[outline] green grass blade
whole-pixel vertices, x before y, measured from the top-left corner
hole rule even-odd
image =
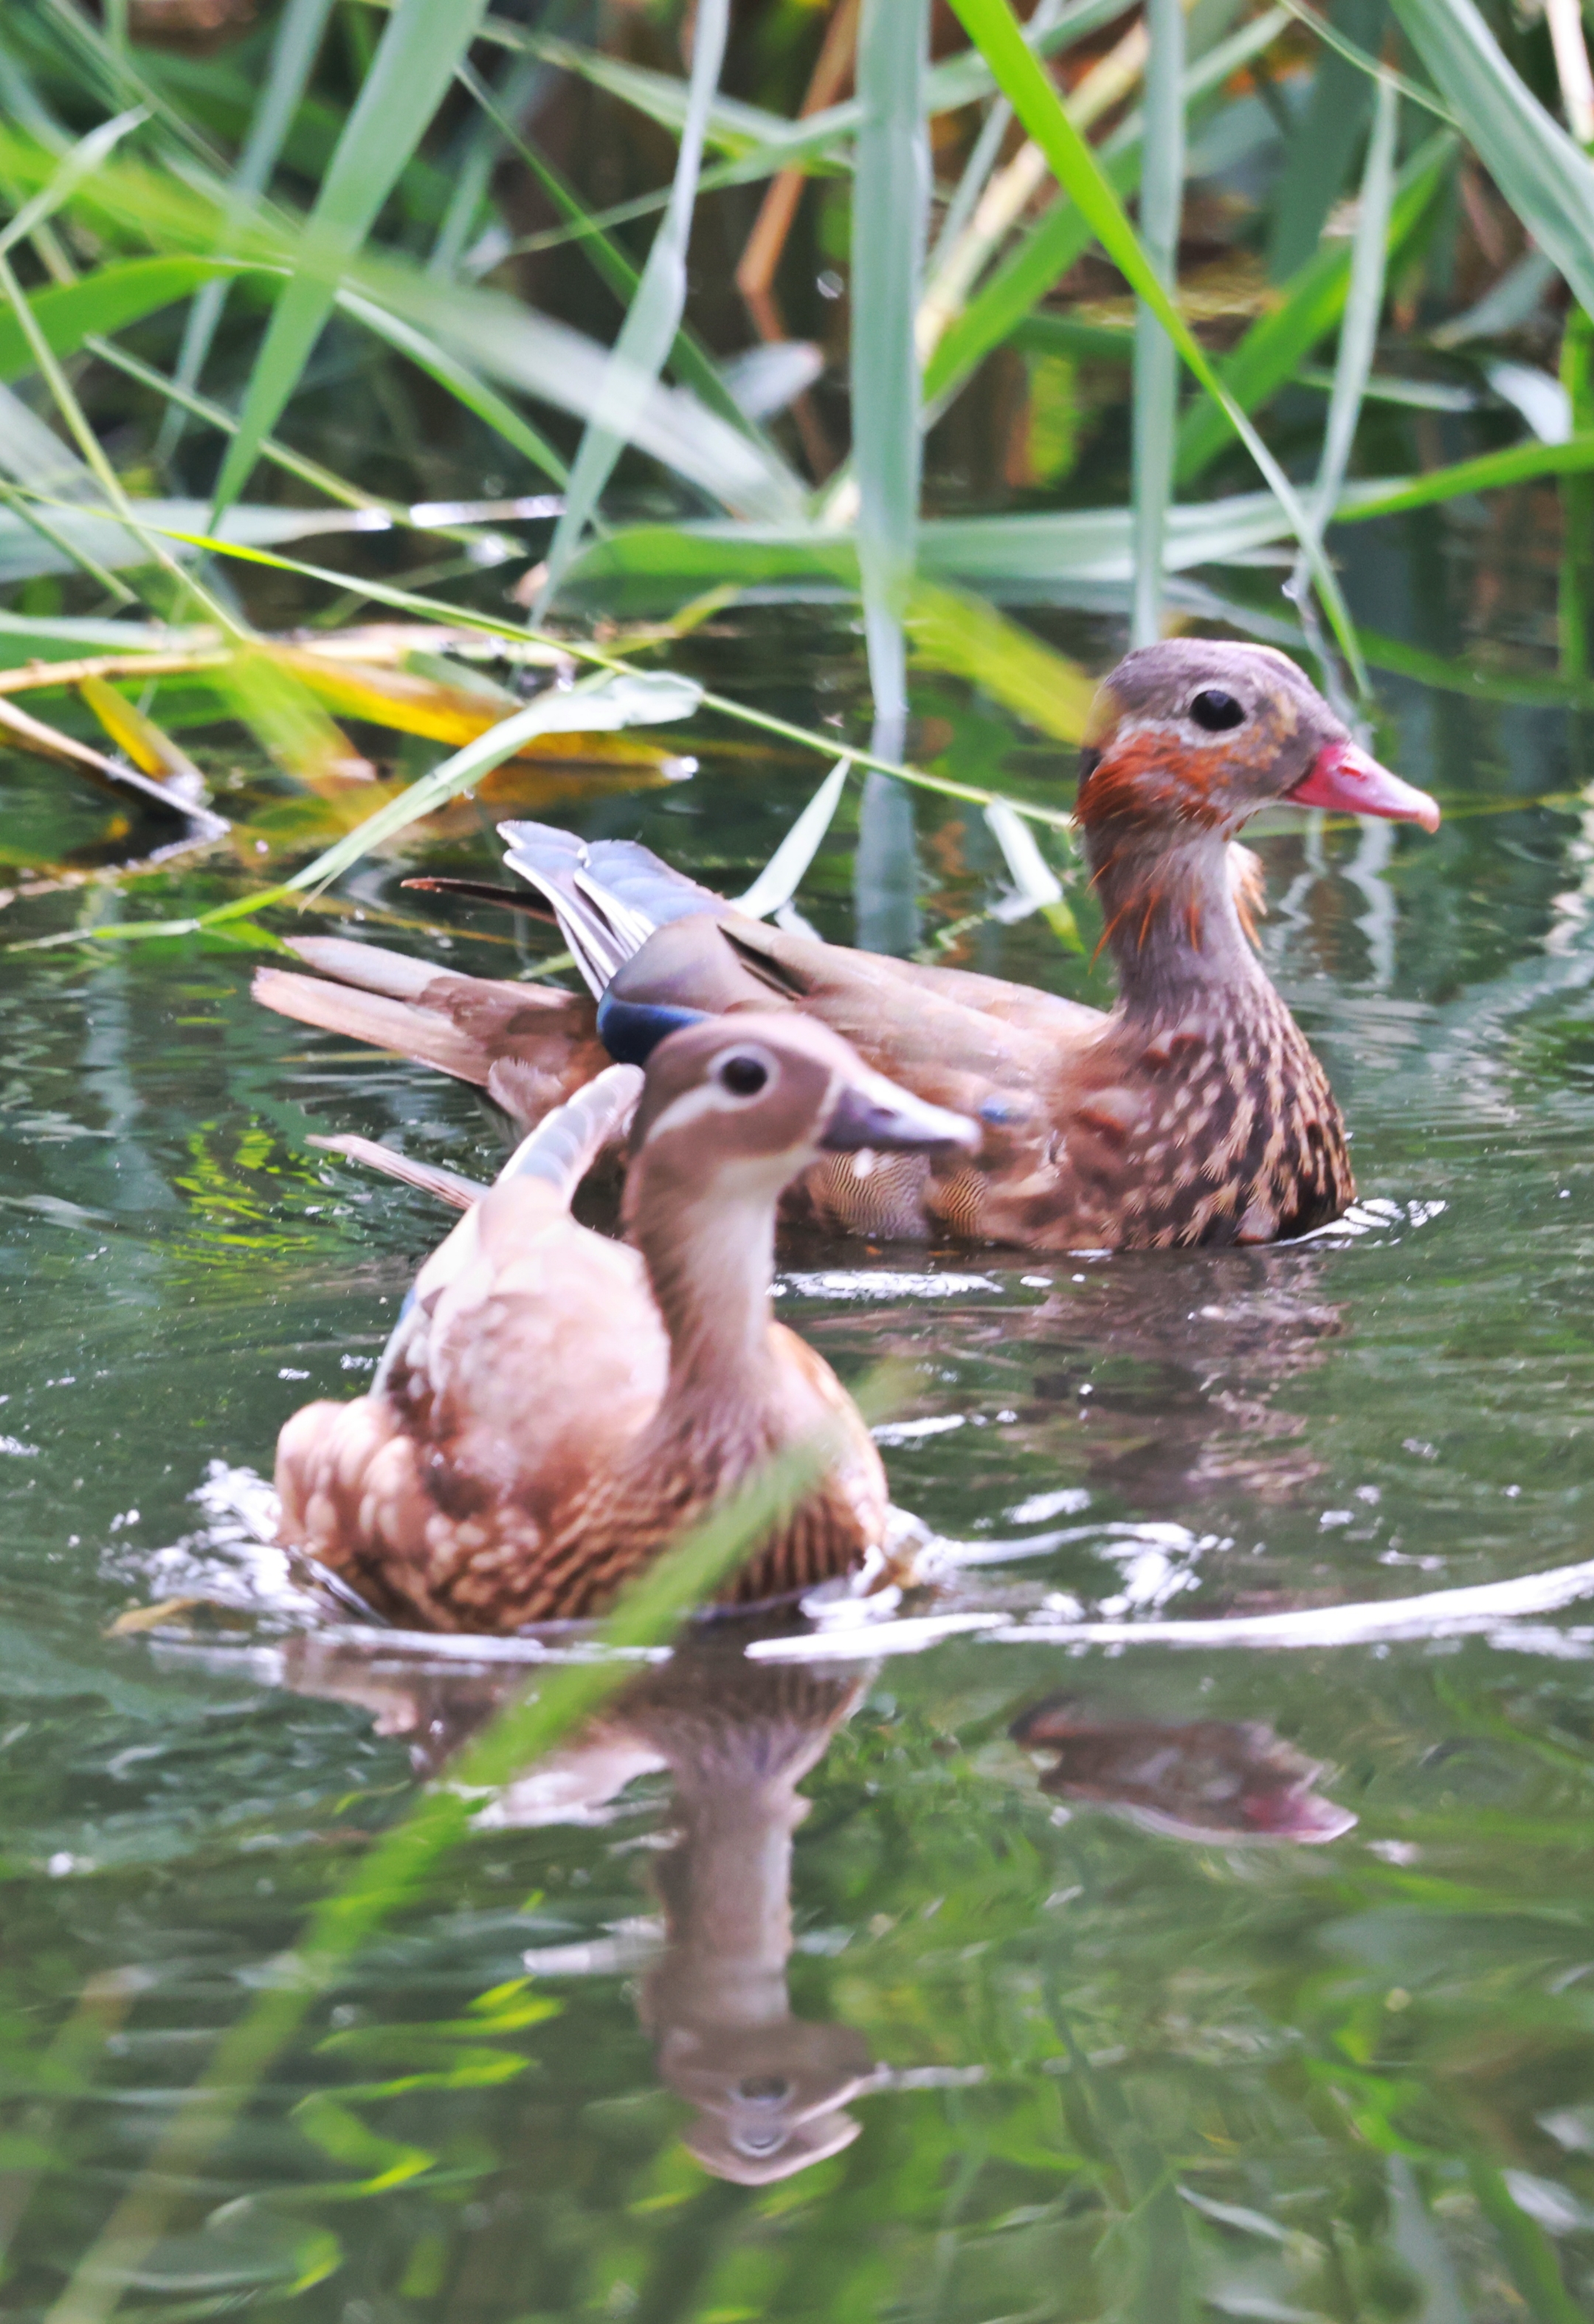
[[[1407,99],[1455,130],[1463,126],[1447,106],[1434,94],[1384,63],[1343,33],[1338,26],[1325,21],[1318,11],[1305,5],[1304,0],[1278,0],[1278,5],[1294,19],[1311,29],[1331,51],[1367,77],[1385,82]]]
[[[539,613],[557,595],[559,581],[595,511],[637,412],[651,393],[678,334],[686,296],[686,263],[708,114],[718,85],[729,28],[729,0],[702,0],[696,19],[690,84],[669,203],[629,307],[570,477],[566,506],[550,544]]]
[[[1154,313],[1141,301],[1137,317],[1133,380],[1132,499],[1135,525],[1135,576],[1129,641],[1136,647],[1154,642],[1161,634],[1164,547],[1167,510],[1171,495],[1177,410],[1178,368],[1175,347]],[[1139,210],[1140,234],[1147,262],[1167,291],[1176,290],[1184,163],[1184,13],[1180,0],[1147,0],[1147,59],[1145,78],[1145,153]]]
[[[851,757],[839,758],[749,889],[733,901],[739,911],[759,919],[779,911],[795,895],[832,823],[852,764]]]
[[[1400,25],[1521,223],[1560,270],[1585,309],[1594,313],[1594,166],[1526,88],[1506,58],[1472,0],[1391,0]]]
[[[0,255],[27,238],[97,174],[116,144],[148,118],[146,108],[139,107],[123,113],[92,131],[62,156],[49,155],[50,176],[38,193],[22,207],[0,232]]]
[[[1580,434],[1556,445],[1534,441],[1439,468],[1412,479],[1369,480],[1346,488],[1335,514],[1336,522],[1362,521],[1488,490],[1516,485],[1544,476],[1579,475],[1594,468],[1594,434]]]
[[[27,297],[28,308],[46,345],[59,359],[76,354],[92,336],[109,336],[186,297],[213,281],[218,272],[235,272],[230,262],[180,256],[111,261],[78,281],[34,291]],[[0,380],[13,381],[35,367],[30,337],[15,315],[0,315]]]
[[[577,232],[584,250],[596,272],[624,309],[629,309],[642,277],[619,245],[587,212],[563,175],[516,128],[512,118],[502,112],[473,68],[465,64],[459,77],[497,127],[505,143],[530,170],[554,206]],[[719,416],[745,433],[755,434],[727,390],[713,360],[684,323],[677,330],[668,357],[669,370]],[[704,191],[705,181],[700,173],[697,190]]]
[[[1308,555],[1313,582],[1338,642],[1359,685],[1364,679],[1359,648],[1336,576],[1313,536],[1310,519],[1291,483],[1213,367],[1156,274],[1093,152],[1074,127],[1049,80],[1025,45],[1007,0],[953,0],[955,12],[990,63],[1025,127],[1046,153],[1055,174],[1089,222],[1095,237],[1154,313],[1203,388],[1222,410],[1284,511],[1294,534]]]
[[[1044,215],[948,328],[925,369],[926,411],[938,412],[995,347],[1004,342],[1083,253],[1092,239],[1091,226],[1073,203],[1064,198]],[[1285,18],[1276,7],[1204,54],[1184,77],[1183,99],[1187,112],[1221,91],[1224,83],[1276,38]],[[1122,198],[1133,193],[1139,182],[1143,155],[1142,118],[1138,113],[1115,130],[1100,150],[1100,161],[1114,191]]]
[[[267,189],[320,47],[332,0],[288,0],[278,26],[266,78],[233,180],[233,191],[241,208],[246,208]],[[229,284],[219,276],[201,291],[189,315],[174,374],[180,389],[196,388],[221,319]],[[157,460],[168,459],[179,441],[185,415],[181,402],[171,403],[157,442]]]
[[[1281,305],[1254,323],[1221,368],[1228,391],[1248,410],[1258,408],[1293,377],[1304,361],[1341,319],[1349,292],[1352,254],[1349,243],[1328,244],[1287,287]],[[1442,184],[1455,150],[1455,139],[1442,131],[1424,143],[1403,167],[1396,179],[1388,234],[1388,260],[1396,260],[1422,223]],[[1189,411],[1180,428],[1176,480],[1184,485],[1198,478],[1229,443],[1229,432],[1220,413],[1203,405]]]
[[[857,87],[865,115],[857,146],[853,199],[851,377],[854,466],[859,493],[858,540],[870,671],[879,746],[897,756],[907,712],[906,659],[899,615],[914,563],[922,455],[918,426],[919,369],[914,343],[930,185],[927,120],[923,108],[928,14],[926,0],[864,0],[859,34]],[[889,746],[879,741],[882,727],[894,737]]]
[[[398,0],[319,191],[306,234],[316,262],[296,274],[280,298],[251,376],[236,436],[231,441],[215,492],[217,514],[238,495],[257,460],[261,445],[293,393],[335,300],[336,271],[366,238],[385,200],[442,101],[485,9],[485,0]]]
[[[1097,686],[1083,668],[977,596],[920,579],[914,586],[906,622],[917,659],[970,680],[1046,735],[1070,746],[1084,740]]]
[[[1313,256],[1331,208],[1338,198],[1367,120],[1372,93],[1368,75],[1331,47],[1319,59],[1309,97],[1297,119],[1297,134],[1288,142],[1284,167],[1273,204],[1267,257],[1273,281],[1285,281]],[[1331,0],[1334,23],[1365,48],[1377,48],[1387,14],[1387,0]]]
[[[338,308],[423,370],[493,429],[536,468],[563,485],[568,477],[566,464],[544,438],[459,357],[424,331],[355,291],[345,290],[336,295]]]
[[[1321,531],[1341,495],[1375,353],[1384,294],[1398,122],[1398,96],[1387,83],[1377,88],[1373,123],[1361,184],[1359,206],[1341,340],[1318,473],[1313,517]]]

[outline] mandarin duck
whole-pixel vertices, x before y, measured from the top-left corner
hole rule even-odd
[[[825,1155],[803,1176],[799,1206],[825,1222],[876,1237],[985,1241],[1038,1250],[1264,1243],[1305,1232],[1337,1217],[1355,1194],[1343,1122],[1322,1069],[1257,956],[1248,927],[1247,853],[1231,844],[1252,814],[1281,801],[1438,825],[1437,804],[1369,758],[1295,664],[1269,647],[1179,639],[1130,652],[1101,687],[1082,761],[1077,823],[1120,984],[1117,1006],[1104,1013],[1024,985],[852,950],[754,921],[632,842],[582,843],[565,832],[523,822],[501,825],[509,866],[546,899],[598,1005],[595,1019],[579,997],[462,977],[338,939],[302,940],[295,947],[324,980],[263,970],[256,993],[284,1014],[401,1050],[483,1084],[508,1111],[530,1119],[593,1073],[604,1054],[640,1055],[663,1028],[699,1015],[785,1009],[843,1034],[870,1064],[930,1102],[981,1120],[981,1152]],[[475,890],[526,906],[515,890]]]
[[[770,1315],[775,1209],[784,1187],[825,1152],[975,1150],[976,1126],[892,1086],[825,1027],[789,1012],[705,1020],[663,1038],[646,1067],[612,1065],[531,1132],[490,1189],[400,1161],[398,1170],[471,1207],[420,1271],[365,1397],[306,1406],[281,1430],[275,1466],[282,1545],[304,1551],[385,1616],[436,1629],[495,1631],[593,1613],[658,1552],[776,1456],[824,1433],[834,1443],[820,1477],[754,1549],[725,1596],[742,1604],[791,1595],[853,1568],[887,1540],[889,1508],[880,1457],[858,1412],[825,1363]],[[573,1220],[570,1198],[594,1157],[635,1108],[623,1210],[631,1243],[613,1242]]]

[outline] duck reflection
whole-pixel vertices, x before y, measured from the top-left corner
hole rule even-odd
[[[802,1328],[834,1360],[856,1353],[937,1366],[944,1377],[975,1383],[1016,1408],[1002,1443],[1056,1454],[1058,1427],[1067,1430],[1070,1472],[1150,1517],[1170,1516],[1228,1530],[1219,1513],[1244,1500],[1273,1507],[1291,1504],[1321,1471],[1303,1415],[1289,1408],[1292,1388],[1319,1367],[1347,1326],[1344,1306],[1322,1296],[1326,1255],[1313,1249],[1275,1249],[1119,1255],[1105,1262],[1065,1259],[1026,1274],[1023,1300],[871,1300],[843,1313],[802,1317]]]
[[[1063,1801],[1107,1806],[1149,1831],[1192,1841],[1285,1840],[1311,1844],[1331,1841],[1353,1827],[1357,1817],[1313,1788],[1326,1772],[1261,1722],[1200,1720],[1180,1724],[1104,1714],[1099,1707],[1064,1693],[1021,1714],[1009,1731],[1027,1751],[1055,1754],[1054,1764],[1039,1775],[1040,1790]]]
[[[626,1785],[640,1775],[668,1771],[673,1786],[675,1840],[650,1866],[664,1921],[664,1942],[640,1977],[639,2015],[654,2045],[660,2076],[694,2110],[683,2140],[709,2172],[743,2185],[769,2185],[840,2151],[860,2134],[848,2099],[880,2085],[863,2038],[852,2027],[794,2016],[786,1976],[793,1942],[790,1894],[793,1835],[810,1804],[797,1790],[867,1688],[868,1671],[832,1676],[797,1665],[753,1664],[744,1657],[745,1625],[724,1624],[722,1637],[689,1641],[627,1686],[572,1744],[506,1788],[484,1819],[500,1827],[600,1821]],[[374,1713],[380,1732],[407,1737],[419,1770],[434,1774],[512,1688],[507,1674],[407,1670],[401,1660],[311,1635],[293,1642],[286,1678],[295,1689],[359,1702]]]

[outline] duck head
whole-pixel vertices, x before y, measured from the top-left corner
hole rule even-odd
[[[671,1176],[725,1200],[739,1194],[772,1203],[788,1184],[825,1152],[979,1150],[981,1134],[974,1122],[920,1099],[865,1065],[848,1042],[815,1020],[789,1013],[740,1012],[731,1017],[705,1016],[672,1008],[646,1012],[632,1004],[627,1021],[628,1053],[634,1058],[643,1038],[637,1020],[652,1012],[659,1020],[632,1130],[632,1156],[664,1167]]]
[[[1297,666],[1276,649],[1240,643],[1176,638],[1136,650],[1120,662],[1099,690],[1082,762],[1078,815],[1095,852],[1119,847],[1131,834],[1159,851],[1202,835],[1230,839],[1249,816],[1267,806],[1287,803],[1415,822],[1433,832],[1441,821],[1437,802],[1386,769],[1363,751]]]

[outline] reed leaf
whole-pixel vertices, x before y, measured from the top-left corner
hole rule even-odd
[[[1373,123],[1360,189],[1359,209],[1339,350],[1319,466],[1313,515],[1321,534],[1340,499],[1373,361],[1382,306],[1393,193],[1399,102],[1396,90],[1381,81],[1377,88]]]
[[[938,412],[995,346],[1005,342],[1090,245],[1092,232],[1087,218],[1064,197],[1046,211],[950,326],[926,364],[924,386],[926,411]],[[1183,78],[1183,104],[1188,113],[1217,95],[1230,78],[1276,39],[1285,17],[1275,7],[1203,54]],[[1110,134],[1099,150],[1099,161],[1111,188],[1121,198],[1132,194],[1139,183],[1144,152],[1142,115],[1135,113]]]
[[[1153,644],[1161,634],[1163,568],[1167,511],[1171,497],[1177,410],[1178,364],[1173,341],[1142,298],[1137,316],[1133,378],[1132,493],[1135,541],[1135,575],[1130,628],[1131,645]],[[1148,264],[1167,293],[1176,292],[1184,160],[1184,14],[1181,0],[1147,0],[1147,57],[1145,78],[1145,152],[1139,211],[1140,237]]]
[[[831,825],[853,762],[845,755],[835,763],[750,888],[733,902],[739,911],[761,919],[779,911],[795,894]]]
[[[56,357],[66,358],[78,352],[91,336],[113,334],[207,286],[220,273],[230,275],[236,271],[231,263],[184,255],[113,260],[74,282],[51,286],[28,293],[26,304],[42,338]],[[15,314],[0,312],[0,380],[14,381],[36,367],[31,337]]]
[[[261,445],[293,393],[335,300],[337,272],[366,238],[387,198],[445,95],[485,8],[485,0],[453,0],[442,9],[431,0],[399,0],[322,183],[306,231],[304,262],[279,299],[265,340],[252,369],[237,433],[231,440],[216,488],[215,505],[217,517],[238,497],[259,456]]]
[[[1390,0],[1402,29],[1521,222],[1558,268],[1585,309],[1594,313],[1594,165],[1532,95],[1505,57],[1473,0]]]
[[[272,59],[246,141],[232,180],[229,222],[248,210],[269,186],[290,127],[302,98],[325,30],[332,0],[286,0],[272,45]],[[196,388],[222,317],[229,283],[220,273],[197,297],[181,342],[176,373],[179,386],[189,391]],[[157,457],[169,457],[181,433],[185,412],[180,401],[170,407],[158,440]]]
[[[1096,689],[1094,682],[1081,667],[978,597],[920,579],[917,582],[908,608],[907,626],[917,657],[934,667],[969,679],[1041,733],[1071,746],[1084,739]]]
[[[591,519],[624,442],[630,438],[633,415],[650,394],[677,337],[686,299],[686,261],[707,116],[718,83],[729,27],[729,0],[701,0],[695,22],[692,72],[670,200],[627,312],[569,479],[565,506],[549,549],[539,613],[557,595],[559,580]]]
[[[626,671],[604,674],[573,687],[549,687],[521,709],[493,724],[326,851],[285,884],[285,892],[321,888],[372,851],[474,784],[534,740],[554,733],[583,734],[657,724],[691,715],[702,702],[702,690],[692,681],[675,674]]]

